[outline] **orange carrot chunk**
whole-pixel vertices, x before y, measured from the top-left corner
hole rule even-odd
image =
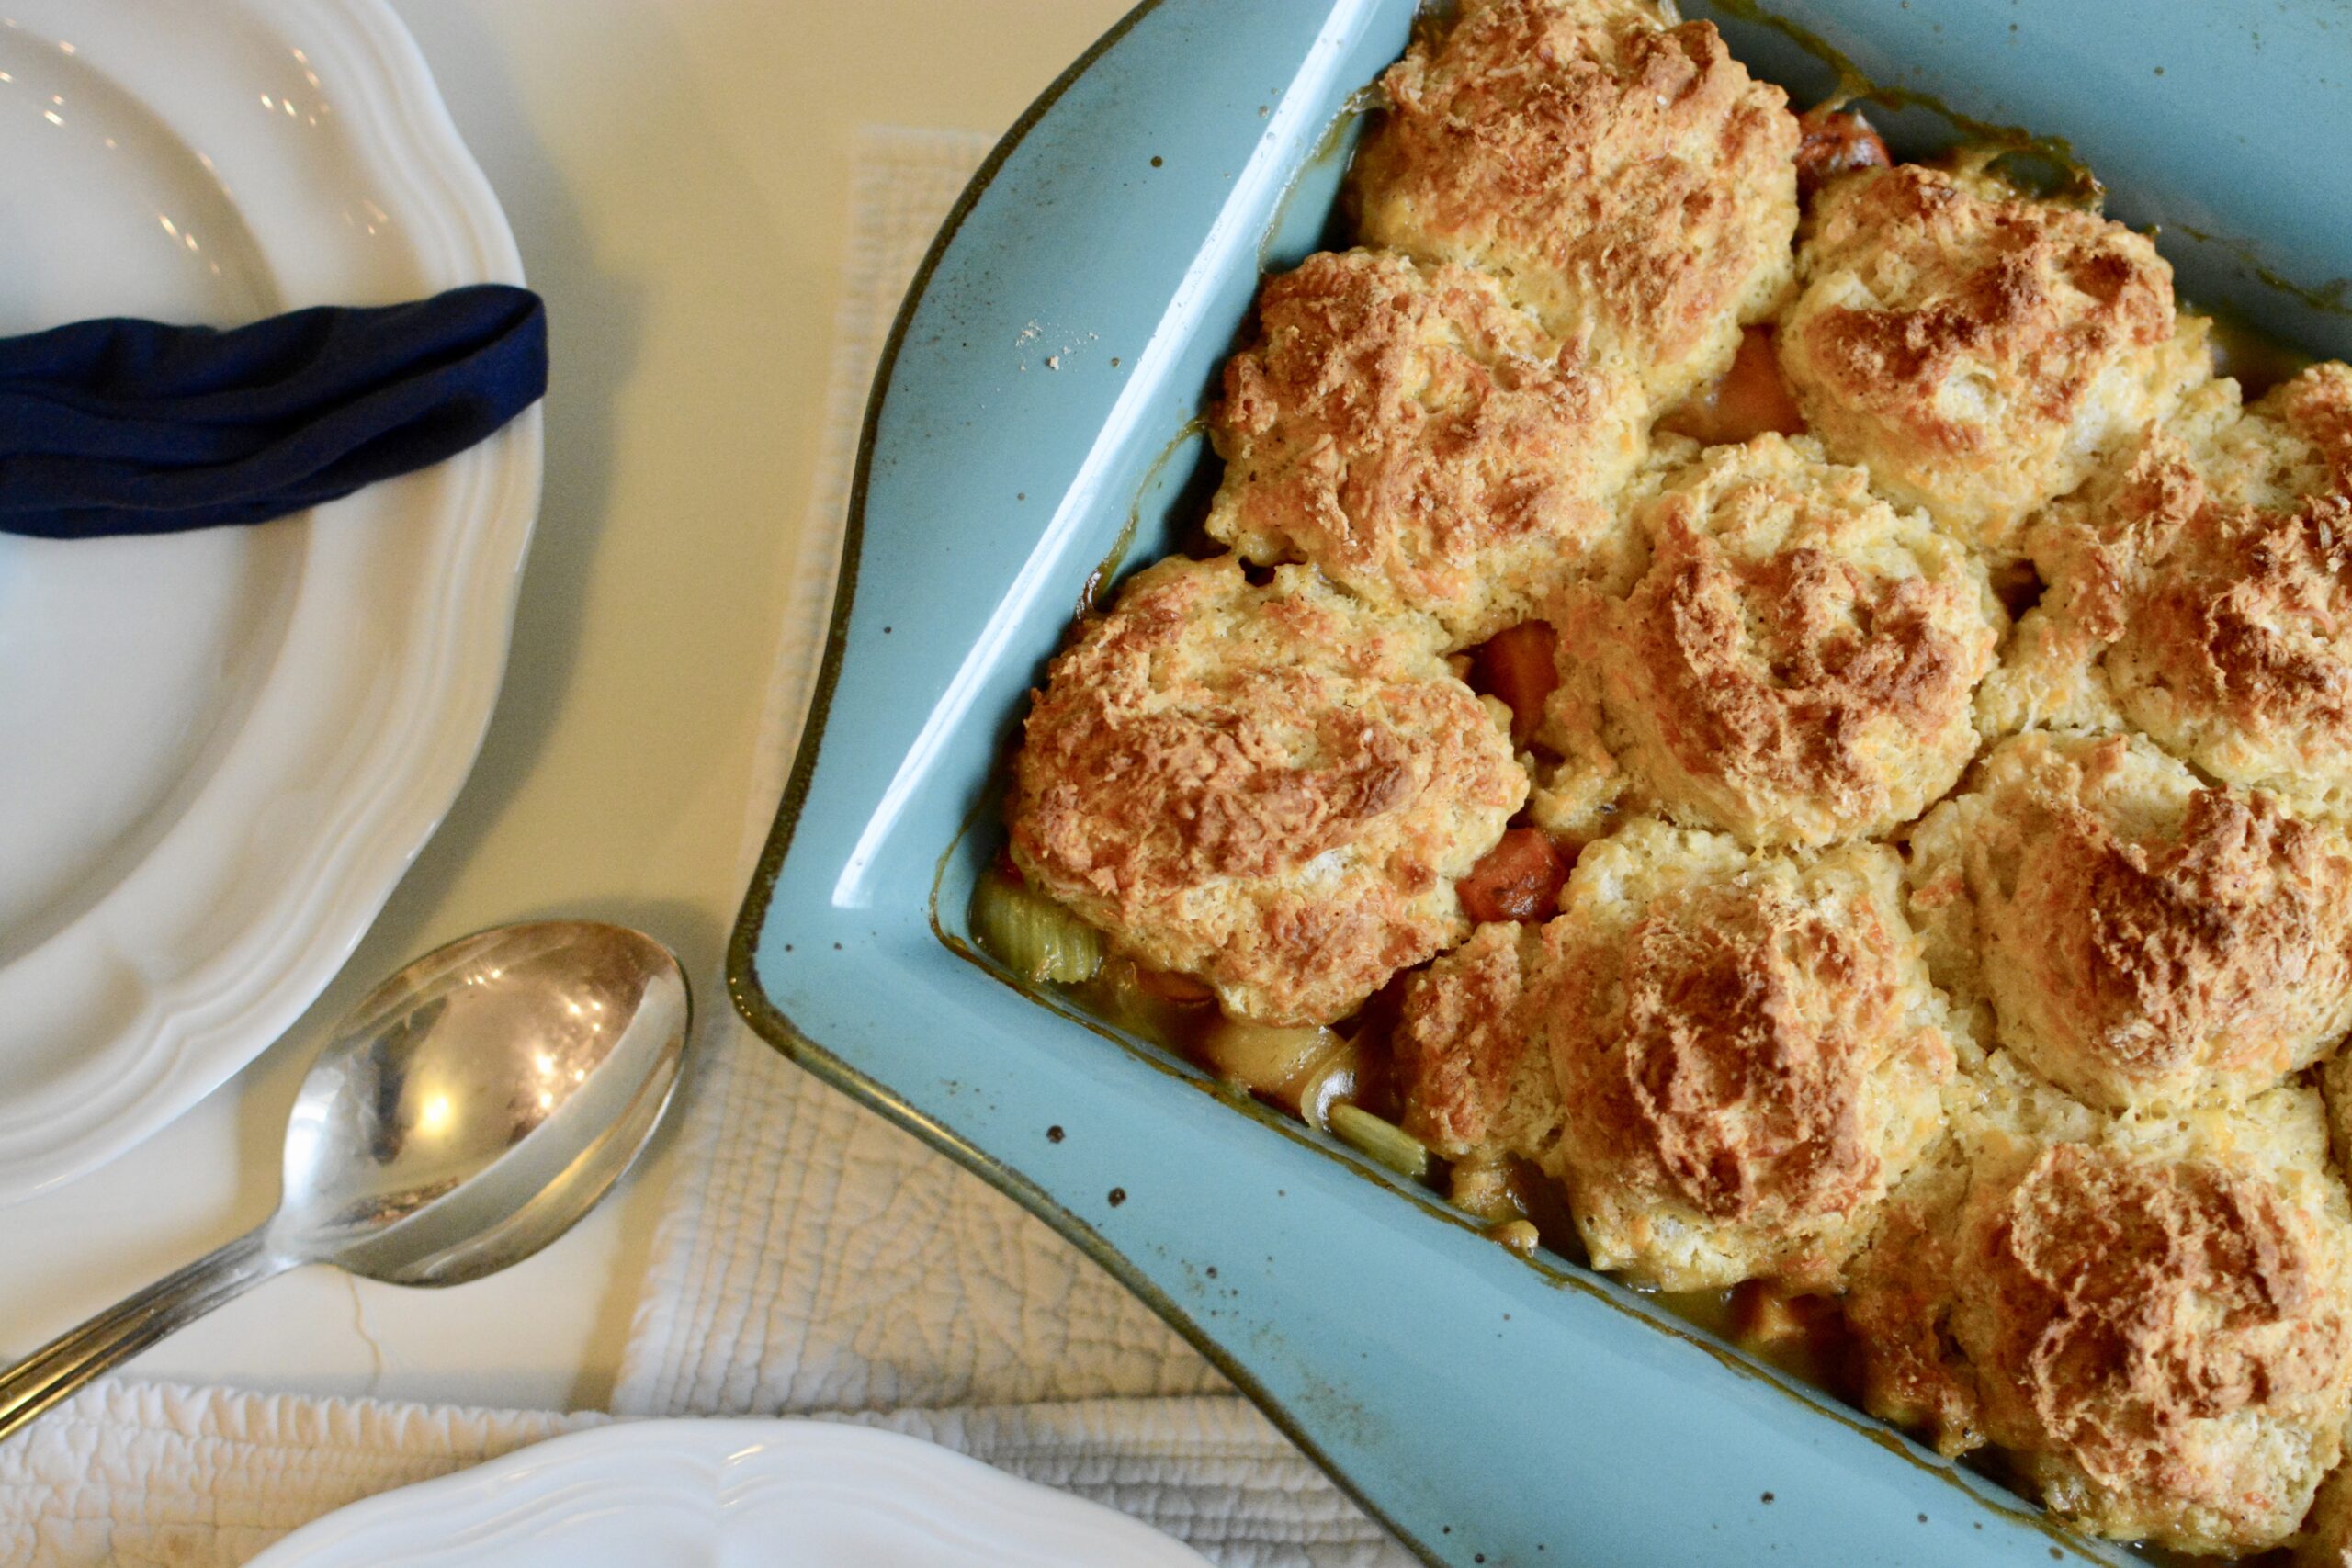
[[[1496,846],[1456,886],[1464,910],[1476,921],[1541,921],[1555,912],[1558,897],[1568,874],[1568,864],[1546,834],[1534,828],[1509,829]]]
[[[1770,326],[1752,326],[1745,329],[1736,357],[1724,376],[1676,406],[1659,421],[1660,428],[1695,439],[1706,446],[1738,444],[1768,432],[1794,435],[1805,430],[1805,422],[1781,377]]]
[[[1767,432],[1793,435],[1805,430],[1805,422],[1781,376],[1770,327],[1751,327],[1744,332],[1739,351],[1717,391],[1717,411],[1735,440],[1743,441]]]
[[[1555,662],[1556,633],[1547,622],[1531,621],[1508,628],[1480,646],[1473,655],[1471,679],[1474,689],[1501,700],[1512,712],[1511,736],[1515,745],[1524,746],[1541,723],[1546,701],[1560,681]]]

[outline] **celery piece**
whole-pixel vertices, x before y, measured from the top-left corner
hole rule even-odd
[[[1088,998],[1105,1021],[1158,1042],[1164,1039],[1168,1031],[1167,1006],[1139,983],[1137,967],[1131,960],[1116,959],[1108,961],[1094,978],[1094,987]]]
[[[1327,1115],[1331,1132],[1375,1162],[1414,1180],[1426,1178],[1431,1161],[1426,1145],[1397,1126],[1344,1100],[1331,1106]]]
[[[1330,1108],[1356,1094],[1363,1073],[1363,1050],[1359,1039],[1343,1039],[1326,1055],[1317,1060],[1304,1079],[1297,1095],[1297,1110],[1303,1120],[1318,1131],[1329,1131],[1328,1120]]]
[[[1022,885],[994,874],[983,876],[976,886],[970,912],[970,925],[980,947],[1031,982],[1081,983],[1094,976],[1103,962],[1104,943],[1101,933],[1062,906]]]

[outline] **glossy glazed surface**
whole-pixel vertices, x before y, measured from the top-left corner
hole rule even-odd
[[[1428,1559],[1451,1562],[1984,1562],[2101,1551],[2041,1527],[2006,1494],[1664,1317],[1635,1294],[1551,1258],[1522,1265],[1422,1193],[1399,1190],[1332,1145],[1230,1098],[1159,1053],[1105,1037],[970,961],[956,928],[988,852],[1007,729],[1095,568],[1130,535],[1135,561],[1160,555],[1199,503],[1200,448],[1186,432],[1249,301],[1259,265],[1294,262],[1321,233],[1341,152],[1317,130],[1403,43],[1410,6],[1366,4],[1272,17],[1232,0],[1169,0],[1145,8],[1009,142],[913,299],[873,411],[829,685],[739,931],[732,978],[746,1015],[785,1051],[926,1135],[1078,1238],[1197,1341]],[[2253,233],[2283,232],[2338,173],[2306,166],[2303,197],[2244,175],[2237,141],[2182,140],[2151,161],[2125,139],[2152,137],[2145,43],[2188,62],[2245,61],[2252,12],[2226,6],[2180,18],[2160,41],[2112,3],[2047,14],[1992,4],[1905,15],[1849,2],[1782,8],[1859,59],[1865,49],[1982,121],[2024,118],[2073,133],[2075,150],[2119,184],[2116,209],[2136,220],[2213,209]],[[2311,301],[2212,272],[2188,284],[2200,302],[2231,302],[2333,351],[2324,258],[2352,266],[2352,241],[2266,256],[2261,266],[2292,269]],[[2326,44],[2299,14],[2308,50],[2261,68],[2265,95],[2316,113],[2350,48]],[[1818,63],[1750,27],[1733,41],[1799,89]],[[2233,107],[2220,96],[2180,124],[2211,128]],[[1905,117],[1897,141],[1921,148],[1938,128]],[[2238,78],[2218,68],[2198,93],[2224,95]]]

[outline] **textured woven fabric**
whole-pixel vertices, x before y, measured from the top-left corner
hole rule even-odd
[[[677,1201],[663,1221],[615,1404],[627,1415],[752,1414],[1221,1391],[1216,1373],[1123,1288],[1009,1199],[786,1063],[730,1018],[706,1045],[701,1071],[688,1092]],[[747,866],[779,799],[821,648],[865,398],[897,307],[939,222],[989,144],[983,138],[876,130],[862,138],[854,176],[852,235],[830,377],[826,434],[792,604],[775,660],[762,758],[744,821]]]
[[[84,1392],[0,1448],[0,1562],[29,1568],[225,1568],[243,1562],[297,1527],[365,1496],[457,1471],[556,1434],[610,1419],[602,1416],[488,1411],[368,1401],[326,1400],[107,1380]]]
[[[539,296],[514,286],[476,285],[394,307],[305,309],[226,331],[119,318],[83,321],[0,341],[0,532],[64,539],[166,532],[266,521],[339,499],[368,484],[435,464],[489,437],[545,393],[548,378],[547,319]]]

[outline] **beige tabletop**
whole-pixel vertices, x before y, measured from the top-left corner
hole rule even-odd
[[[795,537],[808,498],[847,209],[848,148],[862,123],[998,130],[1126,7],[1116,0],[394,0],[436,74],[454,118],[504,204],[553,326],[546,500],[526,578],[504,691],[471,781],[345,972],[290,1037],[175,1125],[97,1173],[0,1213],[0,1255],[16,1261],[0,1291],[0,1353],[17,1354],[106,1303],[257,1223],[274,1204],[283,1117],[321,1031],[371,981],[429,945],[487,923],[560,913],[639,924],[679,948],[709,1009],[726,1005],[715,977],[741,886],[738,855],[764,685]],[[280,1278],[142,1358],[147,1374],[255,1388],[551,1408],[596,1407],[608,1397],[670,1162],[660,1147],[610,1202],[541,1257],[500,1277],[442,1292],[373,1286],[318,1268]]]

